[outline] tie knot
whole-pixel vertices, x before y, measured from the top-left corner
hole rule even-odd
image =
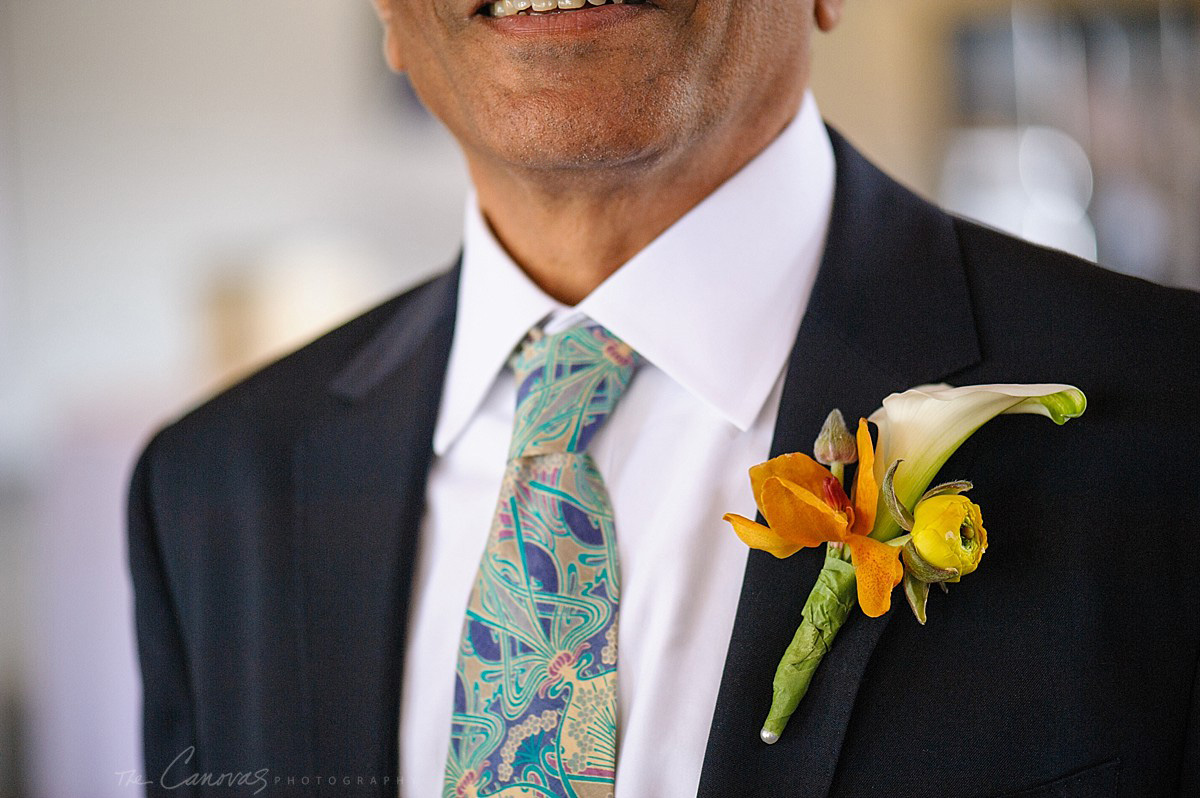
[[[614,408],[636,369],[637,356],[631,348],[600,325],[592,324],[548,335],[535,328],[509,361],[517,381],[517,406],[509,459],[551,453],[582,453]]]

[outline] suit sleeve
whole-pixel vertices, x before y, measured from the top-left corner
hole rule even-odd
[[[165,569],[154,517],[152,482],[153,463],[158,442],[158,437],[147,446],[134,471],[130,488],[128,527],[129,562],[133,586],[137,646],[143,685],[143,746],[147,795],[194,795],[186,784],[166,791],[161,777],[177,758],[188,758],[194,766],[198,758],[193,754],[195,742],[194,711],[186,653],[178,616]]]

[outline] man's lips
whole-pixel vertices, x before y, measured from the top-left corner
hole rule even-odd
[[[641,5],[645,0],[484,0],[476,8],[475,14],[489,17],[498,18],[517,15],[526,16],[546,16],[590,10],[613,5]]]

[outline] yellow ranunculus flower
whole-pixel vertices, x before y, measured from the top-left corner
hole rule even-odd
[[[982,525],[980,508],[963,495],[951,494],[930,497],[919,503],[915,509],[912,543],[923,560],[940,569],[958,569],[960,577],[975,571],[987,546],[986,531]]]

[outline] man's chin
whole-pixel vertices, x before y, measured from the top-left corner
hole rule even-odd
[[[591,138],[573,138],[566,142],[555,136],[523,138],[518,144],[511,143],[495,152],[511,168],[546,178],[557,176],[571,180],[583,180],[590,175],[602,180],[604,175],[631,175],[654,166],[671,150],[671,144],[661,136],[646,136],[643,131],[619,131]]]
[[[532,102],[510,106],[521,110],[492,120],[487,129],[479,131],[482,148],[513,166],[540,172],[562,171],[566,173],[636,168],[650,166],[681,147],[695,121],[684,114],[670,113],[680,107],[670,101],[629,103],[628,94],[612,98],[595,91],[583,100],[576,96],[542,96]]]

